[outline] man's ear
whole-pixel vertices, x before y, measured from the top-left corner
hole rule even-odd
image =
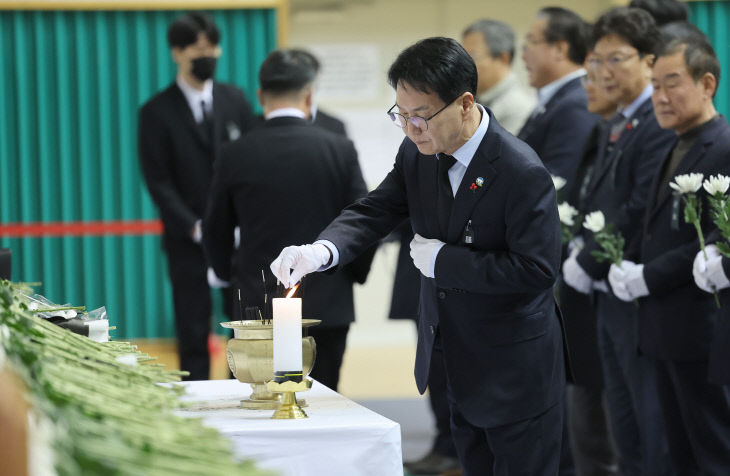
[[[711,100],[714,96],[717,89],[717,80],[713,74],[709,72],[706,72],[699,81],[702,85],[708,98]]]
[[[462,113],[465,114],[470,113],[472,109],[475,105],[475,99],[472,93],[468,92],[463,92],[460,98],[460,102],[461,100],[460,106],[462,109]]]
[[[256,91],[257,98],[262,107],[265,108],[265,97],[260,88],[259,87]]]

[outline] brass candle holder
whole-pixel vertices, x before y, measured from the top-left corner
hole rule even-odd
[[[266,384],[274,380],[273,364],[273,326],[270,320],[241,320],[220,323],[222,327],[234,329],[234,338],[229,340],[227,344],[227,360],[232,373],[241,382],[250,384],[253,390],[250,396],[246,399],[241,400],[241,407],[249,409],[276,409],[280,407],[282,393],[273,393]],[[316,359],[316,343],[312,337],[306,335],[308,327],[319,324],[322,320],[310,319],[302,319],[303,336],[302,340],[303,376],[309,375]],[[300,399],[299,406],[306,406],[306,402]]]
[[[312,380],[304,378],[300,383],[291,380],[279,383],[272,380],[266,384],[267,388],[273,393],[281,395],[281,403],[272,416],[271,419],[303,419],[308,417],[297,400],[295,393],[309,390],[312,385]]]

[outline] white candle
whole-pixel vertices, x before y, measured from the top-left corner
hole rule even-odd
[[[273,312],[273,360],[274,372],[282,372],[297,371],[302,372],[302,303],[301,298],[274,298],[272,302]]]

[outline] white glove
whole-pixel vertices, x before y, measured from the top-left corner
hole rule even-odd
[[[644,265],[624,260],[620,267],[612,263],[609,271],[608,278],[610,284],[614,295],[623,301],[628,302],[650,294],[643,275]]]
[[[425,277],[434,278],[435,258],[438,252],[445,243],[437,239],[427,239],[416,233],[410,244],[410,255],[413,260],[414,264]]]
[[[208,267],[207,272],[207,280],[210,287],[211,288],[215,289],[228,287],[230,283],[219,278],[211,267]]]
[[[241,227],[237,226],[234,229],[234,249],[238,249],[240,246],[240,228]]]
[[[576,236],[578,237],[574,237],[568,244],[567,247],[567,251],[570,256],[573,252],[573,250],[576,250],[581,251],[584,246],[584,238],[581,236]]]
[[[272,272],[286,288],[290,288],[298,282],[307,274],[317,271],[331,260],[331,253],[327,247],[320,243],[297,246],[291,246],[284,248],[278,257],[271,263],[270,268]]]
[[[568,258],[563,264],[563,278],[566,283],[577,291],[584,294],[590,294],[593,287],[593,279],[585,272],[577,261],[577,256],[580,250],[579,248],[574,248]]]
[[[191,232],[191,238],[193,242],[197,244],[201,243],[202,239],[202,222],[199,218],[194,224],[193,230]]]
[[[607,293],[609,292],[608,282],[604,279],[605,280],[595,281],[593,283],[593,289],[600,292]]]
[[[696,283],[699,288],[707,292],[711,293],[724,288],[730,287],[730,281],[725,274],[722,263],[722,256],[715,245],[708,245],[705,250],[707,254],[707,260],[701,250],[696,255],[693,265],[693,275]]]

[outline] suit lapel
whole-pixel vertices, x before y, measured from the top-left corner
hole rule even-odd
[[[694,170],[696,165],[705,155],[707,148],[713,143],[712,136],[705,138],[703,133],[697,139],[685,156],[681,159],[676,169],[672,174],[670,182],[678,175],[689,173]],[[664,170],[664,163],[660,172],[655,179],[651,197],[653,206],[651,210],[650,220],[654,218],[663,207],[673,197],[673,193],[668,192],[663,194],[662,200],[656,203],[656,197],[658,192],[657,188]],[[665,160],[665,164],[671,157],[671,150]]]
[[[456,193],[453,204],[448,228],[447,243],[457,243],[460,235],[476,204],[484,195],[493,183],[497,175],[497,171],[491,163],[499,157],[501,150],[501,138],[494,132],[494,127],[491,123],[489,128],[468,167]],[[480,187],[479,182],[482,182]]]
[[[646,121],[647,111],[653,114],[653,109],[651,104],[651,100],[647,99],[639,108],[635,114],[629,119],[621,135],[614,145],[610,155],[606,156],[606,152],[611,131],[609,126],[603,133],[599,145],[600,160],[596,162],[598,168],[594,173],[593,185],[590,189],[594,189],[598,184],[609,171],[617,167],[622,155],[624,149],[630,142],[634,140],[638,130],[643,126]]]
[[[213,119],[212,142],[211,146],[213,153],[213,160],[217,159],[217,154],[220,149],[220,144],[222,135],[223,121],[224,113],[223,115],[224,102],[220,96],[220,90],[217,83],[213,82],[213,106],[212,110],[213,114],[212,121]]]

